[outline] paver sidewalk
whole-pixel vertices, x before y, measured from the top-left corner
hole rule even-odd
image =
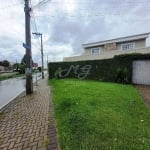
[[[47,86],[47,81],[46,79],[38,81],[38,85],[36,90],[32,95],[28,95],[26,96],[25,94],[19,97],[10,104],[8,106],[5,110],[0,113],[0,150],[44,150],[48,149],[53,150],[57,150],[58,148],[56,132],[53,115],[52,102],[50,99],[50,89],[48,85]]]
[[[140,94],[143,98],[143,99],[148,106],[150,107],[150,85],[136,85],[135,87],[137,88]]]

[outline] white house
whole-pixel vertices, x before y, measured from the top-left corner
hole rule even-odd
[[[5,68],[4,66],[0,66],[0,72],[2,72],[6,69]]]
[[[134,35],[131,36],[114,39],[103,41],[96,42],[92,43],[83,44],[82,47],[84,48],[84,52],[82,55],[73,57],[68,57],[64,58],[64,61],[76,61],[93,60],[106,59],[114,57],[116,55],[127,54],[134,53],[138,53],[145,54],[150,53],[150,47],[146,46],[146,39],[148,38],[149,34],[150,33],[146,33],[142,34]]]

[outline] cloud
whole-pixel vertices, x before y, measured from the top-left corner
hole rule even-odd
[[[119,0],[81,0],[62,0],[64,1],[57,0],[53,0],[44,5],[35,7],[34,6],[39,3],[39,0],[32,0],[31,2],[34,9],[34,16],[32,12],[31,25],[31,32],[39,32],[43,34],[43,45],[45,57],[45,62],[48,54],[50,61],[59,61],[63,60],[63,57],[67,57],[75,55],[79,55],[83,52],[82,43],[94,42],[126,36],[140,33],[149,32],[150,20],[149,14],[150,12],[150,4],[149,0],[136,0],[138,1],[126,0],[123,1]],[[16,59],[21,60],[26,50],[22,47],[22,43],[25,42],[25,30],[24,7],[24,0],[12,0],[11,6],[9,1],[2,1],[0,5],[0,42],[0,60],[5,59],[15,62]],[[32,36],[32,55],[34,62],[41,63],[40,38],[36,39]]]
[[[58,61],[58,57],[61,61],[63,58],[63,57],[67,57],[71,55],[73,51],[72,52],[72,48],[71,45],[67,44],[62,44],[58,45],[51,45],[47,46],[43,49],[45,49],[45,54],[49,55],[50,59],[51,57],[53,61],[55,61],[57,60],[53,60],[56,58]]]
[[[1,52],[0,56],[0,60],[7,59],[7,60],[15,62],[17,58],[19,61],[21,60],[23,56],[24,50],[22,47],[22,43],[24,40],[24,20],[22,20],[23,11],[20,10],[22,10],[22,6],[21,3],[17,3],[16,1],[12,1],[12,5],[14,5],[14,7],[13,8],[10,4],[10,2],[3,1],[1,4],[0,9],[0,34],[0,48]],[[21,5],[18,5],[19,4]]]

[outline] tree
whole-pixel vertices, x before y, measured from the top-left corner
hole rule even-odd
[[[25,74],[25,65],[23,64],[19,64],[18,68],[19,70],[20,75],[21,74]]]
[[[13,63],[13,68],[16,69],[18,69],[19,63],[15,63],[14,65]]]
[[[0,66],[3,66],[3,62],[1,60],[0,62]]]
[[[6,60],[5,59],[2,63],[3,66],[5,67],[9,67],[10,66],[10,62]]]

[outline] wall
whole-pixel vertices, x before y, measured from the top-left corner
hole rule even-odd
[[[5,71],[5,67],[4,66],[0,66],[0,71]]]
[[[135,49],[142,48],[146,47],[146,44],[144,38],[143,40],[139,40],[133,41],[135,44]],[[121,50],[121,44],[124,44],[122,43],[118,43],[117,46],[117,50]],[[126,43],[131,43],[129,42],[123,42]],[[132,42],[132,41],[131,40],[131,42]]]
[[[109,43],[104,45],[98,46],[95,47],[100,47],[101,48],[101,52],[107,52],[111,51],[122,50],[121,48],[121,44],[126,43],[134,42],[135,44],[135,49],[142,48],[144,48],[146,46],[145,39],[140,39],[142,40],[131,41],[127,42],[115,43]],[[88,47],[90,48],[85,48],[83,55],[91,55],[91,48],[95,48],[93,47]]]
[[[107,59],[112,58],[116,55],[129,54],[134,53],[149,54],[150,54],[150,47],[145,47],[147,48],[143,48],[131,50],[125,51],[120,50],[116,51],[118,50],[114,51],[104,52],[97,55],[93,55],[89,54],[90,55],[84,55],[72,57],[68,57],[64,58],[65,63],[66,62],[75,61],[79,61],[92,60],[96,60]]]
[[[87,48],[83,51],[85,52],[81,55],[92,55],[91,50],[91,48]],[[100,49],[101,51],[99,52],[104,52],[104,46],[98,46],[96,47],[100,47]],[[93,46],[93,48],[94,48],[94,47]]]

